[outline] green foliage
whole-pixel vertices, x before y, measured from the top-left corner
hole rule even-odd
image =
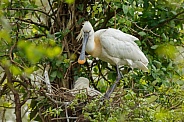
[[[184,4],[183,0],[114,0],[100,0],[96,1],[68,0],[54,0],[53,2],[36,0],[26,0],[22,1],[18,0],[1,0],[0,25],[0,79],[0,102],[2,101],[4,108],[12,107],[14,102],[19,100],[12,100],[18,94],[20,103],[24,104],[28,99],[32,99],[29,108],[31,110],[30,119],[40,121],[44,119],[56,118],[65,115],[64,109],[60,106],[56,106],[51,99],[58,100],[55,96],[49,100],[47,95],[40,91],[46,90],[43,83],[41,88],[37,86],[33,80],[29,76],[37,71],[44,71],[48,63],[50,65],[49,76],[52,86],[56,89],[60,89],[54,94],[58,94],[61,87],[72,88],[74,82],[78,77],[82,76],[90,79],[91,86],[103,93],[113,84],[116,78],[116,72],[114,68],[107,63],[89,56],[85,65],[78,65],[76,62],[80,48],[80,44],[75,39],[77,35],[80,31],[81,25],[84,20],[89,20],[92,24],[95,30],[111,27],[133,35],[139,38],[136,42],[149,60],[149,72],[145,73],[137,69],[131,70],[126,66],[120,68],[124,77],[110,100],[103,103],[97,99],[90,101],[85,94],[77,95],[70,106],[75,111],[80,102],[85,103],[82,115],[92,121],[107,121],[111,122],[118,121],[184,121],[184,97],[183,93],[184,83],[183,54],[184,34],[183,24],[184,12]],[[12,99],[9,98],[12,94],[16,95]],[[35,74],[43,75],[37,72]]]
[[[174,91],[163,86],[162,88],[161,86],[159,91],[155,93],[148,94],[144,96],[142,92],[137,93],[137,91],[133,91],[130,89],[125,89],[122,91],[118,91],[113,98],[104,102],[100,101],[97,99],[93,100],[88,104],[84,107],[83,112],[84,116],[93,122],[103,121],[112,122],[133,121],[173,121],[177,120],[178,121],[182,121],[184,120],[183,115],[184,115],[183,106],[184,106],[183,99],[184,97],[181,88],[177,87]],[[173,99],[170,98],[173,97]]]

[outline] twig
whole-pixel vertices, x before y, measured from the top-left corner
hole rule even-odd
[[[135,23],[137,22],[132,22],[137,28],[143,31],[149,32],[158,37],[162,37],[161,36],[151,31],[151,29],[145,29],[147,28],[147,24],[145,28],[142,28]]]
[[[146,94],[144,97],[143,95],[144,98],[154,95],[158,96],[158,94],[154,92],[155,93]]]
[[[64,79],[67,77],[68,73],[73,65],[74,65],[78,62],[75,62],[71,64],[68,68],[65,74]]]
[[[98,62],[97,64],[99,71],[100,74],[103,78],[105,80],[109,83],[109,82],[106,78],[102,73],[101,68]]]
[[[13,46],[10,48],[10,51],[9,51],[9,57],[11,62],[19,67],[22,69],[24,69],[24,67],[20,64],[16,62],[13,60],[12,54],[13,54],[13,51],[17,44],[18,41],[18,31],[19,31],[19,28],[18,31],[16,32],[16,40]],[[18,25],[17,25],[18,26]],[[18,27],[17,28],[18,28]]]
[[[36,39],[47,35],[44,34],[38,34],[33,37],[30,37],[24,38],[25,40]]]
[[[16,19],[20,21],[21,21],[32,24],[46,28],[48,31],[49,29],[49,27],[45,26],[47,25],[37,23],[33,21],[30,19],[26,19],[26,20],[19,18],[14,18]]]
[[[172,17],[167,19],[164,21],[159,23],[155,26],[150,29],[151,30],[155,29],[162,26],[166,23],[167,23],[172,20],[176,18],[178,16],[184,13],[184,11],[180,12]]]
[[[67,104],[65,104],[65,112],[67,120],[67,122],[69,122],[69,118],[67,108]]]
[[[57,101],[53,99],[44,91],[43,90],[44,95],[52,102],[57,105],[57,104],[62,105],[63,105],[63,102]]]
[[[2,85],[3,81],[4,82],[6,78],[6,73],[4,73],[3,77],[0,81],[0,85]]]
[[[14,109],[16,107],[9,107],[1,105],[0,107],[10,109]]]
[[[41,118],[42,122],[45,122],[44,117],[42,115],[41,106],[39,109],[39,117]]]
[[[56,19],[54,18],[47,13],[41,10],[28,8],[7,8],[7,10],[25,10],[36,11],[42,13],[46,15],[54,20]]]
[[[58,120],[67,119],[66,117],[61,117],[59,118],[54,118],[50,120]],[[68,117],[68,119],[73,119],[77,119],[79,117]]]
[[[183,101],[180,101],[179,103],[173,106],[172,106],[169,108],[170,110],[178,108],[179,105],[182,105]]]

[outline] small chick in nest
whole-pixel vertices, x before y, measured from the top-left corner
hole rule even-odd
[[[83,77],[79,77],[75,83],[73,91],[74,90],[79,90],[86,89],[89,96],[93,97],[94,96],[102,95],[102,93],[94,89],[89,87],[89,80],[87,78]]]

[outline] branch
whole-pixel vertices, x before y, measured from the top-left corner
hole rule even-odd
[[[180,101],[179,103],[175,105],[170,107],[169,109],[171,110],[176,109],[181,105],[182,105],[183,101]]]
[[[49,5],[53,14],[55,18],[54,20],[58,21],[57,20],[57,18],[55,14],[54,15],[54,11],[51,3],[50,0],[48,0]]]
[[[180,12],[172,17],[167,19],[164,21],[159,23],[155,26],[150,29],[151,30],[155,29],[162,26],[170,21],[174,19],[178,16],[184,13],[184,11]]]
[[[10,109],[14,109],[16,107],[9,107],[1,105],[0,106],[0,107]]]
[[[0,85],[2,85],[6,78],[6,73],[4,73],[3,77],[0,82]]]
[[[97,64],[99,71],[99,75],[101,75],[103,79],[109,83],[108,79],[106,79],[106,78],[102,73],[101,68],[99,63],[97,63]]]
[[[143,31],[149,32],[156,36],[161,38],[161,36],[151,31],[151,29],[146,29],[147,25],[145,28],[142,28],[135,23],[137,22],[132,22],[137,28]],[[133,30],[133,29],[132,28],[132,30]],[[135,32],[135,31],[134,30],[134,32]]]
[[[27,103],[27,101],[30,97],[31,94],[29,88],[28,90],[28,86],[26,82],[22,82],[18,80],[14,80],[11,82],[17,82],[26,89],[27,93],[26,97],[24,98],[20,104],[21,104],[21,106],[25,104],[26,101]]]
[[[31,19],[26,19],[26,20],[19,18],[14,18],[16,19],[20,21],[21,21],[32,24],[46,28],[48,31],[49,29],[49,27],[45,26],[47,25],[37,23],[32,21]]]
[[[122,9],[118,8],[119,9],[115,10],[117,12],[111,11],[113,12],[109,11],[112,10],[109,8],[112,8],[109,4],[108,11],[106,14],[107,16],[102,25],[100,28],[105,28],[107,23],[108,23],[108,22],[115,14],[119,13]]]
[[[54,20],[56,19],[54,18],[47,13],[43,11],[37,9],[25,8],[7,8],[7,10],[25,10],[36,11],[42,13],[51,18]]]
[[[43,90],[44,96],[45,96],[52,102],[56,105],[59,104],[60,105],[64,105],[63,102],[59,101],[57,101],[53,99],[44,91]]]
[[[89,63],[87,62],[86,64],[87,70],[89,73],[89,77],[91,81],[94,88],[94,89],[98,90],[95,83],[94,82],[92,75],[92,70],[91,72],[92,68],[90,69]],[[94,60],[92,63],[93,65]],[[96,61],[96,60],[95,59],[95,61]],[[91,64],[91,66],[92,66],[92,65]]]
[[[45,34],[35,34],[35,36],[34,37],[30,37],[24,38],[24,40],[37,39],[41,37],[46,36]]]
[[[11,62],[16,65],[22,69],[24,69],[24,67],[20,64],[14,61],[12,57],[13,51],[13,50],[17,44],[17,40],[12,47],[10,49],[9,53],[9,57]]]
[[[20,97],[17,91],[13,86],[12,79],[13,77],[10,71],[9,72],[9,68],[6,66],[3,67],[7,76],[7,85],[9,88],[13,93],[14,94],[15,108],[16,122],[22,122],[21,115],[21,110]]]

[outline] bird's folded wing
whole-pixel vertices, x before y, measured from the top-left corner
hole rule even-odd
[[[101,33],[100,39],[102,47],[106,53],[107,54],[110,56],[117,58],[124,59],[126,59],[134,61],[148,62],[148,61],[144,54],[143,53],[134,41],[135,41],[133,37],[133,36],[124,33],[120,31],[120,32],[113,29],[113,31],[111,28],[111,31],[108,31],[108,30],[102,34]]]

